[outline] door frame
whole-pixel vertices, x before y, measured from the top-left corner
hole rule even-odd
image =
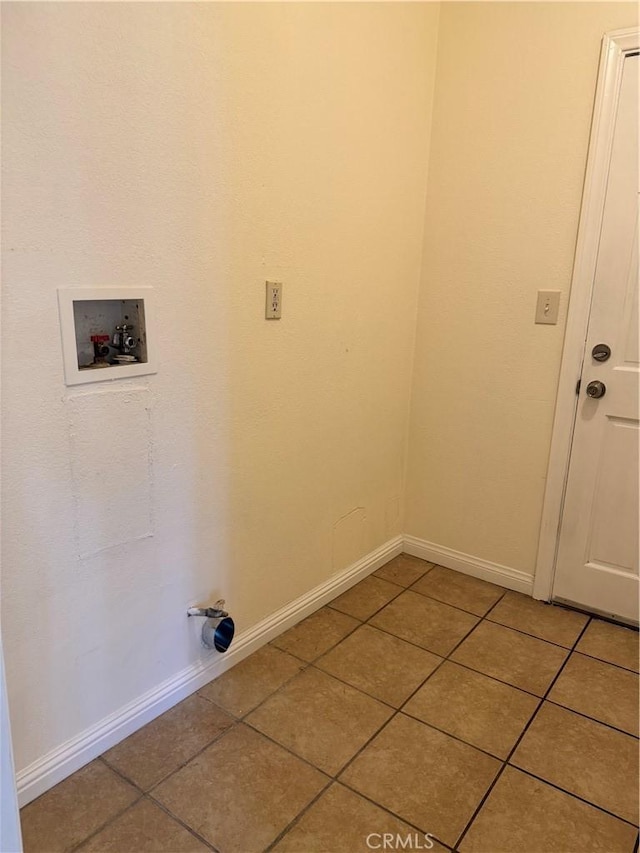
[[[640,28],[636,27],[606,33],[603,39],[595,99],[584,187],[569,302],[566,329],[556,403],[532,597],[549,601],[552,594],[564,501],[578,402],[575,385],[581,377],[602,222],[619,95],[625,57],[640,50]]]
[[[22,843],[15,772],[12,749],[11,734],[6,687],[1,635],[0,636],[0,795],[0,850],[9,853],[19,853],[23,850]]]

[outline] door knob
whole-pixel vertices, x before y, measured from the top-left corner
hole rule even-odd
[[[596,399],[601,398],[605,395],[606,391],[606,387],[604,383],[600,381],[596,380],[589,382],[586,388],[586,394],[590,397]]]

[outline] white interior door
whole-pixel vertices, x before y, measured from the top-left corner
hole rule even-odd
[[[588,329],[553,586],[553,598],[569,602],[631,622],[638,622],[639,491],[639,422],[638,247],[639,170],[638,165],[638,54],[625,57],[621,82]],[[592,354],[595,347],[603,343],[610,348],[610,356],[601,362]]]

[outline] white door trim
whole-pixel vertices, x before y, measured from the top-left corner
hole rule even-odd
[[[581,374],[604,207],[613,138],[624,60],[627,55],[640,50],[640,28],[631,28],[608,33],[603,39],[580,220],[554,421],[533,590],[533,598],[551,600],[560,527],[577,405],[576,384]]]
[[[5,853],[19,853],[23,850],[22,843],[15,774],[12,749],[11,734],[2,647],[2,641],[0,635],[0,852]]]

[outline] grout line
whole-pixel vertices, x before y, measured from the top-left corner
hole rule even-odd
[[[465,740],[461,737],[432,723],[428,722],[405,711],[399,711],[398,713],[414,721],[418,722],[443,734],[450,738],[479,752],[501,763],[506,760],[502,757],[497,755],[475,744]]]
[[[627,731],[612,724],[608,723],[574,708],[548,698],[545,701],[549,704],[570,712],[624,735],[636,740],[640,740],[640,736]]]
[[[446,659],[446,656],[439,652],[429,649],[403,637],[393,633],[381,626],[368,621],[362,624],[372,627],[376,630],[410,645],[424,652]],[[477,622],[463,638],[464,640],[477,626],[481,620]],[[455,648],[457,648],[461,641],[457,643]]]
[[[203,747],[195,752],[192,756],[161,779],[154,783],[149,789],[145,791],[145,796],[151,796],[153,792],[157,790],[157,788],[168,780],[207,750],[211,746],[216,743],[232,731],[238,723],[235,719],[231,725],[218,734],[214,739],[209,742]]]
[[[394,713],[378,731],[375,735],[366,742],[352,757],[344,766],[340,772],[341,776],[345,772],[348,767],[354,762],[373,739],[378,734],[395,719],[397,715],[401,713],[401,709],[397,708]],[[438,670],[448,658],[448,656],[443,658],[435,668],[410,695],[405,701],[401,707],[404,707],[410,700]],[[477,626],[483,620],[479,620],[458,642],[450,651],[450,656],[458,647]],[[394,636],[390,632],[384,632]],[[425,725],[429,724],[421,722]],[[429,651],[424,649],[422,651]],[[415,646],[419,648],[423,647]]]
[[[395,705],[388,701],[380,698],[364,689],[355,685],[341,677],[329,671],[325,670],[314,664],[310,665],[314,670],[322,675],[329,677],[372,700],[383,705],[394,713],[399,711],[399,706]]]
[[[486,749],[468,741],[460,736],[440,727],[433,723],[420,718],[406,711],[400,709],[398,713],[414,721],[418,722],[443,734],[450,738],[471,748],[503,764],[506,759],[494,753],[490,752]]]
[[[498,772],[474,811],[454,846],[457,848],[464,839],[494,788],[504,772],[510,761],[544,704],[546,697],[552,689],[570,658],[572,652],[583,635],[590,623],[591,619],[589,618],[578,635],[571,650],[559,668],[544,694],[541,698],[537,707],[514,744]]]
[[[118,768],[110,763],[104,756],[106,754],[102,754],[96,759],[103,762],[107,767],[124,781],[135,788],[143,797],[146,792],[142,787],[131,779],[122,771]]]
[[[311,761],[295,752],[289,747],[278,741],[272,736],[255,727],[250,722],[242,721],[238,724],[244,726],[251,732],[269,741],[273,744],[286,752],[315,771],[331,780],[335,779],[336,776],[312,763]]]
[[[372,627],[418,648],[440,657],[447,659],[478,626],[483,621],[482,617],[474,616],[478,621],[458,640],[450,651],[444,654],[433,649],[429,649],[403,637],[393,633],[389,630],[383,627],[368,621],[363,624],[368,624]]]
[[[299,818],[325,793],[332,784],[340,784],[362,797],[389,814],[421,832],[424,830],[352,787],[347,783],[343,781],[341,777],[344,772],[351,764],[370,744],[399,712],[396,712],[387,720],[369,737],[352,757],[333,774],[321,769],[269,735],[255,728],[249,723],[243,723],[256,733],[288,753],[293,757],[305,764],[318,773],[328,778],[328,782],[315,798],[284,828],[280,834],[265,850],[269,850],[279,840],[297,823]],[[435,839],[448,849],[452,849],[434,835]]]
[[[69,853],[75,853],[75,851],[80,850],[87,842],[125,814],[136,805],[144,799],[144,794],[139,796],[125,807],[110,817],[102,824],[85,837],[79,842],[68,848]]]
[[[251,714],[302,674],[308,670],[313,664],[306,662],[296,656],[295,660],[303,664],[298,671],[294,673],[272,691],[262,698],[257,703],[242,714],[239,715],[229,710],[215,700],[201,694],[198,694],[223,712],[233,717],[235,722],[239,722],[243,721]],[[204,686],[201,690],[205,689],[211,681]],[[242,666],[243,661],[237,666]],[[248,660],[252,655],[245,659]],[[214,678],[212,681],[218,680]]]
[[[329,789],[335,782],[333,776],[322,789],[318,793],[281,831],[265,848],[264,853],[268,853],[286,834],[298,824],[303,817],[318,801]]]
[[[275,644],[283,635],[289,632],[284,632],[269,643],[269,644],[281,651],[283,651],[298,659],[303,661],[307,664],[310,664],[329,651],[357,630],[365,622],[347,614],[343,613],[334,608],[330,608],[328,603],[318,610],[311,614],[288,630],[293,630],[304,623],[307,619],[326,608],[355,620],[358,624],[352,628],[332,645],[320,653],[310,660],[304,658],[289,649],[281,647]]]
[[[430,574],[432,570],[436,566],[433,566],[413,581],[408,586],[404,586],[396,581],[393,581],[381,576],[379,576],[374,573],[373,577],[399,587],[403,591],[411,590],[413,586],[426,577]]]
[[[487,619],[489,615],[505,597],[510,590],[504,588],[502,593],[499,597],[488,609],[485,613],[482,618]]]
[[[360,796],[364,796],[357,792],[353,791],[349,786],[338,780],[338,776],[342,775],[347,768],[363,751],[384,728],[394,719],[398,712],[397,708],[382,700],[327,672],[316,665],[320,660],[339,645],[344,640],[365,624],[368,624],[368,619],[370,619],[403,593],[408,589],[396,584],[399,588],[398,593],[372,614],[365,621],[359,620],[361,624],[331,647],[311,661],[307,663],[308,667],[313,667],[313,669],[335,679],[340,682],[356,690],[363,695],[382,703],[393,712],[389,718],[367,739],[360,748],[344,765],[340,767],[336,773],[330,776],[330,780],[327,784],[307,806],[299,812],[293,820],[285,826],[279,834],[267,848],[265,852],[272,850],[274,846],[300,822],[304,816],[313,806],[328,790],[333,785],[342,785]],[[302,758],[282,744],[274,740],[263,732],[256,729],[258,733],[267,738],[299,759],[303,760],[316,770],[319,770],[319,768]],[[378,808],[383,810],[397,818],[403,820],[392,812],[367,797],[363,797]],[[419,830],[419,828],[412,824],[408,824],[407,821],[402,821],[415,828]],[[422,576],[426,575],[433,567],[432,565]],[[267,698],[275,695],[278,691],[276,691]],[[350,614],[344,614],[356,618]],[[252,725],[248,721],[246,725]],[[331,606],[329,602],[326,606]],[[378,579],[385,580],[383,577]],[[389,584],[394,582],[387,581]]]
[[[398,710],[398,712],[402,712],[414,719],[419,719],[410,715],[403,711],[406,706],[444,664],[445,662],[450,661],[450,657],[457,649],[477,627],[481,623],[482,619],[468,632],[455,645],[446,656],[443,656],[441,661],[434,669],[408,697]],[[424,721],[420,720],[420,721],[427,725]]]
[[[437,602],[456,609],[480,619],[486,618],[488,614],[504,597],[507,591],[506,589],[500,594],[496,600],[488,609],[484,615],[478,613],[467,609],[459,605],[450,602],[436,596],[427,591],[423,592],[415,587],[421,579],[417,580],[408,590]]]
[[[623,671],[631,673],[637,676],[640,674],[639,671],[616,663],[609,660],[604,659],[588,653],[582,650],[576,649],[575,653],[599,662],[602,663],[607,664]]]
[[[550,787],[586,804],[591,807],[635,828],[637,828],[637,824],[609,810],[590,801],[579,795],[528,770],[517,765],[509,763],[507,766],[541,782]]]
[[[334,644],[309,661],[302,658],[287,649],[283,649],[277,646],[273,647],[290,654],[300,660],[305,664],[304,671],[310,667],[317,671],[334,678],[338,681],[356,690],[362,694],[379,702],[390,708],[395,713],[399,712],[399,708],[360,688],[321,668],[316,665],[320,660],[326,656],[345,640],[363,626],[366,625],[404,642],[409,642],[409,644],[423,651],[444,658],[435,669],[439,668],[445,659],[442,655],[427,649],[389,632],[374,625],[370,624],[370,620],[382,610],[386,608],[390,603],[398,598],[402,593],[407,591],[407,588],[397,585],[399,589],[398,593],[395,595],[368,617],[364,621],[356,617],[349,613],[344,613],[336,608],[331,608],[331,602],[329,602],[323,607],[329,607],[334,610],[356,620],[360,623],[346,634]],[[291,681],[295,678],[299,677],[302,673],[297,673],[272,693],[267,696],[257,705],[241,717],[237,717],[236,719],[244,721],[253,728],[250,722],[246,721],[246,717],[251,713],[256,710],[276,695]],[[479,620],[455,646],[450,653],[452,653],[457,647],[475,628],[482,618],[477,616],[477,614],[470,614],[476,616]],[[405,700],[404,705],[414,695],[432,674],[435,670],[430,673],[409,697]],[[434,566],[432,565],[421,577],[426,576]],[[352,589],[358,586],[356,583]],[[390,722],[393,716],[386,722]],[[383,577],[377,579],[385,580]],[[224,706],[219,706],[224,710]],[[422,578],[420,578],[415,581],[416,582]],[[260,731],[258,728],[254,730]],[[389,581],[387,583],[393,583]],[[278,743],[276,740],[274,743]],[[295,755],[297,753],[291,753]]]
[[[446,658],[451,664],[481,675],[491,680],[520,692],[537,700],[540,700],[541,696],[529,690],[506,681],[495,676],[474,668],[467,664],[457,660]]]
[[[406,588],[405,591],[411,591],[425,598],[472,616],[479,620],[477,624],[485,620],[492,624],[531,638],[568,652],[575,650],[575,643],[569,646],[546,639],[539,636],[515,627],[507,625],[490,618],[490,614],[510,590],[505,589],[503,593],[491,606],[483,616],[446,601],[436,598],[433,596],[417,590],[414,590],[413,587]],[[431,651],[431,650],[412,642],[403,637],[398,637],[401,639],[427,651]],[[367,624],[375,615],[386,607],[386,605],[366,620],[363,624]],[[371,625],[387,633],[392,633],[379,625]],[[568,612],[577,612],[566,607],[558,606],[559,608],[567,611]],[[579,636],[580,638],[582,635],[582,629]],[[435,654],[440,654],[437,652],[431,652]],[[589,624],[589,619],[588,621],[584,624]],[[392,636],[397,636],[399,635],[392,634]],[[548,606],[557,606],[549,604]],[[581,612],[580,615],[586,615]],[[393,600],[398,597],[397,595]],[[625,669],[625,667],[619,667]]]
[[[232,718],[230,725],[222,730],[203,746],[196,751],[186,760],[177,766],[160,779],[152,784],[148,789],[144,788],[127,776],[125,772],[111,764],[104,756],[104,754],[99,757],[108,767],[145,795],[147,795],[182,769],[194,759],[200,755],[234,728],[238,721]],[[155,721],[151,721],[148,725]]]
[[[411,593],[420,597],[436,603],[442,605],[447,608],[451,608],[465,614],[480,620],[485,618],[481,615],[465,609],[459,606],[435,597],[427,593],[422,592],[414,588],[415,584],[403,590],[404,593]],[[373,618],[374,614],[368,618]]]
[[[574,651],[575,647],[575,644],[569,646],[546,639],[526,631],[513,627],[514,626],[504,624],[493,619],[487,618],[487,620],[490,624],[510,630],[520,634],[548,644],[554,647],[562,649],[566,651]],[[583,636],[581,631],[579,636]]]
[[[332,602],[328,602],[327,606],[335,610],[358,620],[363,624],[367,623],[372,618],[384,609],[403,594],[407,590],[393,583],[393,585],[398,587],[398,592],[394,595],[367,617],[363,619],[354,615],[355,614],[343,611],[332,605]],[[357,584],[345,593],[337,597],[338,598],[357,588],[360,584]],[[392,583],[384,580],[383,578],[376,578],[386,583]],[[368,578],[364,578],[360,583],[361,583]],[[337,599],[333,599],[335,602]]]
[[[180,825],[207,847],[215,853],[219,853],[219,848],[217,848],[202,835],[186,823],[178,816],[169,810],[164,804],[148,795],[145,795],[144,799],[148,801],[153,805],[159,808],[169,816],[173,820]]]
[[[376,570],[372,575],[390,583],[393,583],[401,587],[406,590],[430,573],[438,564],[428,561],[424,561],[420,558],[410,558],[424,563],[429,567],[424,570],[420,576],[416,578],[407,586],[405,586],[397,581],[393,581],[383,576],[378,574],[378,572],[382,571],[388,563]],[[402,554],[398,556],[409,556],[411,555]]]
[[[409,587],[407,589],[432,600],[474,616],[482,620],[486,620],[492,623],[530,637],[560,648],[573,650],[574,646],[566,646],[531,633],[520,628],[505,624],[490,617],[491,613],[509,592],[515,591],[504,588],[502,593],[483,615],[478,614],[443,599],[438,598],[428,592],[424,592],[413,587],[422,579],[420,578]],[[588,617],[586,624],[589,624],[590,615],[586,613],[572,608],[565,605],[556,604],[549,602],[539,602],[542,604],[572,613],[576,613],[580,615]]]
[[[344,766],[340,772],[341,776],[345,772],[348,767],[354,762],[373,739],[378,734],[395,719],[397,715],[401,712],[400,708],[395,708],[393,714],[385,723],[351,758]],[[410,695],[405,701],[401,707],[403,707],[424,685],[442,665],[447,658],[443,658],[435,668]],[[476,624],[454,647],[449,654],[453,652],[475,628]]]
[[[432,832],[425,831],[423,828],[397,813],[388,807],[381,804],[373,799],[368,795],[355,788],[346,781],[339,779],[334,783],[344,787],[348,790],[385,812],[397,820],[401,821],[419,833],[424,834],[428,834],[440,844],[448,850],[453,849]],[[420,848],[414,848],[426,850],[426,847]]]

